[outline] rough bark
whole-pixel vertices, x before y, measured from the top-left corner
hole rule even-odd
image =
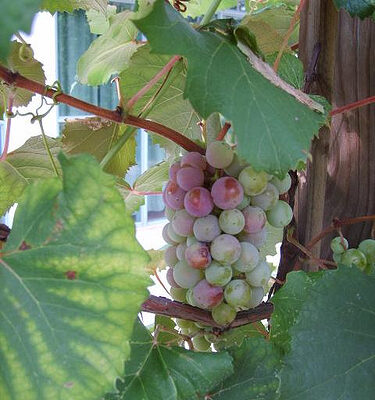
[[[331,129],[325,128],[320,131],[319,137],[314,140],[311,147],[312,161],[308,163],[306,172],[301,174],[296,199],[295,215],[297,226],[297,238],[301,244],[305,244],[325,227],[336,217],[354,217],[364,215],[375,214],[375,104],[350,112],[332,117]],[[334,108],[348,104],[375,94],[375,22],[368,18],[362,21],[351,17],[344,11],[337,12],[331,0],[308,0],[301,16],[300,41],[300,57],[306,69],[312,56],[314,46],[317,42],[321,42],[321,52],[318,64],[316,81],[312,87],[312,93],[320,94],[328,98]],[[371,223],[362,223],[343,228],[343,232],[352,247],[356,247],[360,241],[371,236]],[[334,233],[324,239],[313,248],[313,254],[318,257],[331,259],[329,243]]]

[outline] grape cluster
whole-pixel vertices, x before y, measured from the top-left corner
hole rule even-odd
[[[375,239],[368,239],[364,240],[359,244],[358,248],[349,248],[349,244],[347,240],[343,237],[337,236],[332,240],[330,245],[333,252],[333,258],[336,263],[348,266],[354,265],[366,273],[371,273],[375,272]]]
[[[168,266],[167,279],[171,287],[170,293],[174,299],[210,311],[217,324],[224,326],[229,324],[235,319],[237,311],[253,308],[260,304],[265,294],[264,288],[270,278],[271,272],[268,263],[260,257],[259,249],[265,244],[267,233],[265,225],[267,221],[275,227],[284,227],[292,220],[292,210],[286,202],[279,200],[279,195],[286,192],[291,184],[289,174],[281,180],[262,171],[257,171],[239,158],[228,144],[222,141],[215,141],[208,145],[205,156],[195,152],[187,153],[170,167],[169,180],[163,192],[163,197],[166,208],[165,215],[169,221],[163,229],[163,238],[170,245],[165,252],[165,261]],[[178,321],[183,330],[185,325],[193,329],[189,321]]]

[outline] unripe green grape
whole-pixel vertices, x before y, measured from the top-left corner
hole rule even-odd
[[[263,287],[251,287],[251,296],[250,300],[248,304],[248,308],[254,308],[258,306],[258,305],[262,303],[265,292]]]
[[[360,250],[356,249],[349,249],[342,254],[341,263],[344,265],[349,266],[354,265],[363,271],[366,269],[367,265],[367,260],[365,256]]]
[[[197,336],[193,337],[192,341],[195,349],[202,352],[206,352],[210,350],[211,344],[211,343],[207,341],[204,337],[205,336]]]
[[[194,298],[193,289],[193,288],[189,288],[186,293],[186,302],[190,305],[194,307],[199,307]]]
[[[250,197],[246,195],[245,196],[244,194],[243,199],[240,204],[236,207],[238,210],[242,210],[248,206],[250,205]]]
[[[238,177],[238,176],[243,169],[249,164],[245,161],[239,158],[239,157],[235,152],[234,155],[233,159],[231,163],[228,167],[224,168],[225,173],[230,176],[234,177]]]
[[[169,223],[168,226],[168,234],[172,241],[173,241],[176,243],[180,243],[185,242],[186,238],[176,233],[172,225],[172,223]]]
[[[178,259],[176,253],[176,247],[174,246],[170,246],[165,250],[164,257],[165,261],[167,266],[173,267],[178,261]]]
[[[348,242],[344,237],[342,240],[340,236],[338,236],[331,240],[330,246],[333,252],[337,254],[341,254],[345,252],[348,248],[349,246]]]
[[[189,335],[189,336],[193,336],[197,334],[200,330],[194,323],[193,326],[188,329]]]
[[[266,211],[269,210],[275,206],[279,198],[279,192],[276,187],[272,184],[268,183],[265,190],[260,194],[252,197],[251,200],[251,205],[259,207]]]
[[[220,214],[219,219],[219,225],[222,231],[228,234],[235,235],[241,232],[245,225],[245,218],[243,214],[240,210],[236,209],[232,209],[228,210],[225,210]]]
[[[185,243],[180,243],[176,248],[176,256],[179,261],[181,261],[185,259],[185,252],[187,248],[187,244]]]
[[[176,211],[171,208],[167,206],[165,206],[165,211],[164,213],[166,217],[169,220],[167,221],[172,221],[173,218],[176,212]]]
[[[236,318],[236,310],[232,307],[226,303],[222,303],[212,309],[211,313],[213,318],[216,323],[223,326],[228,325]]]
[[[250,243],[246,242],[240,242],[241,248],[241,253],[240,257],[232,266],[241,272],[247,272],[251,271],[256,268],[259,261],[259,251],[255,246]]]
[[[230,265],[222,265],[214,261],[213,261],[207,269],[205,269],[205,277],[208,282],[212,285],[217,286],[224,286],[229,283],[232,277],[232,269]]]
[[[293,212],[290,206],[285,202],[279,199],[276,204],[273,208],[266,212],[268,222],[273,226],[277,228],[282,228],[288,225],[291,221],[293,217]]]
[[[246,281],[252,286],[257,287],[265,286],[268,282],[271,276],[271,270],[268,263],[265,261],[260,261],[254,270],[245,273],[246,277]]]
[[[194,237],[196,236],[188,236],[186,240],[186,243],[187,247],[188,247],[196,243],[198,243],[198,240]]]
[[[366,257],[368,264],[375,264],[375,240],[373,239],[365,239],[367,240],[363,240],[359,245],[358,248]]]
[[[204,334],[204,338],[209,342],[212,343],[216,343],[220,340],[219,339],[215,334],[211,332],[208,332]]]
[[[231,164],[234,157],[234,153],[228,144],[223,141],[213,141],[207,146],[206,153],[206,160],[211,166],[215,168],[222,169],[227,167]]]
[[[205,329],[210,328],[209,326],[204,324],[200,322],[194,322],[195,326],[201,329]]]
[[[171,245],[177,245],[178,243],[173,240],[172,239],[169,234],[168,230],[169,230],[170,223],[167,223],[163,228],[162,232],[162,236],[165,242]]]
[[[184,303],[186,300],[186,294],[187,290],[182,288],[177,288],[171,287],[170,290],[170,294],[173,300],[178,301]]]
[[[270,182],[277,188],[280,194],[284,194],[285,193],[290,189],[291,185],[291,178],[289,174],[285,174],[287,175],[282,179],[280,180],[279,178],[275,177],[272,178]]]
[[[202,279],[204,275],[201,270],[190,267],[185,261],[180,261],[173,267],[173,277],[176,283],[183,288],[187,289],[192,288]]]
[[[340,264],[342,260],[342,254],[334,253],[333,252],[333,256],[332,256],[334,261],[336,264]]]
[[[188,329],[194,326],[194,322],[192,321],[176,318],[176,323],[180,328],[184,329]]]
[[[199,241],[204,242],[210,242],[220,235],[221,232],[218,219],[215,215],[210,214],[210,215],[196,219],[194,223],[193,230],[195,238]]]
[[[249,167],[244,168],[239,175],[239,180],[244,189],[245,194],[253,196],[260,194],[265,190],[268,182],[267,175],[264,171],[256,172],[251,166],[247,166]]]
[[[250,300],[251,294],[251,290],[249,286],[246,281],[240,279],[236,279],[229,282],[224,291],[224,296],[227,303],[236,309],[245,309]]]
[[[241,252],[241,247],[239,241],[233,236],[225,234],[220,235],[212,241],[210,251],[211,249],[211,254],[212,258],[219,262],[223,264],[231,264],[239,259]]]

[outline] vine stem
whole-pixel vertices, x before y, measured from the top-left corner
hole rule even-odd
[[[289,27],[285,35],[281,46],[276,59],[273,66],[274,71],[277,72],[283,54],[288,44],[289,39],[292,34],[296,24],[297,24],[298,20],[299,20],[300,14],[306,2],[306,0],[301,0],[298,6],[296,11],[291,19]]]
[[[226,122],[221,130],[218,135],[216,139],[218,141],[219,141],[223,140],[225,136],[229,130],[231,126],[231,124],[227,122]]]
[[[4,146],[3,151],[0,158],[0,161],[4,161],[6,160],[9,148],[10,136],[12,117],[13,102],[14,98],[14,94],[12,92],[9,96],[8,101],[7,114],[8,115],[7,122],[7,123]]]
[[[161,124],[130,115],[123,115],[122,111],[118,109],[113,111],[103,108],[97,106],[78,99],[74,97],[57,91],[44,85],[29,79],[17,73],[14,73],[8,69],[0,65],[0,79],[8,84],[25,89],[33,93],[37,93],[45,97],[53,98],[58,102],[66,104],[89,113],[117,123],[124,123],[133,127],[146,129],[175,142],[186,150],[191,152],[195,151],[204,154],[205,150],[200,146],[185,136],[178,132]]]
[[[168,73],[173,67],[181,58],[180,56],[173,56],[170,60],[152,79],[142,88],[127,102],[125,109],[128,111],[130,111],[136,102],[146,93],[159,81],[161,77]]]
[[[204,25],[208,24],[214,15],[218,8],[222,0],[213,0],[210,5],[200,24],[200,25]]]
[[[356,109],[369,104],[375,103],[375,96],[371,96],[371,97],[366,98],[353,103],[351,103],[341,107],[335,109],[330,112],[330,116],[338,115],[339,114]]]
[[[46,150],[50,160],[50,162],[57,178],[59,175],[57,167],[52,155],[51,151],[48,144],[43,125],[42,119],[40,118],[38,118],[38,122],[41,130],[42,135],[42,139]]]

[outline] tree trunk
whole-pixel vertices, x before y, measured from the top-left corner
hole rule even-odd
[[[375,105],[373,104],[347,113],[338,115],[332,118],[331,129],[323,128],[319,134],[319,138],[314,139],[311,149],[312,161],[308,163],[306,172],[300,174],[299,184],[296,199],[295,215],[297,227],[296,237],[300,243],[306,244],[325,227],[331,223],[334,217],[352,217],[375,214]],[[310,92],[325,96],[335,108],[375,95],[375,23],[369,18],[362,21],[352,17],[344,11],[337,12],[331,0],[308,0],[301,16],[300,40],[299,44],[300,56],[306,70],[313,55],[314,45],[319,42],[322,46],[317,69],[317,76]],[[343,228],[343,234],[349,241],[350,247],[356,247],[360,241],[371,236],[371,223],[362,223]],[[329,243],[333,235],[329,235],[313,248],[313,255],[331,259]]]

